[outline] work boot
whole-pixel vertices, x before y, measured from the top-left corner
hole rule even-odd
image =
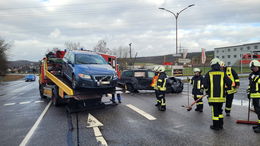
[[[223,129],[223,118],[219,118],[219,129]]]
[[[255,128],[254,131],[256,133],[260,133],[260,126],[259,126]]]
[[[213,120],[213,125],[212,125],[209,127],[213,130],[217,130],[216,131],[220,130],[219,125],[219,121],[215,120]]]

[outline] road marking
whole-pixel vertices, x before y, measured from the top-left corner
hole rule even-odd
[[[8,103],[4,104],[4,106],[16,105],[15,104],[17,103]]]
[[[149,120],[156,120],[156,118],[151,115],[136,107],[130,104],[127,104],[126,106],[140,114]]]
[[[20,104],[27,104],[32,102],[30,101],[27,101],[23,102],[18,103]]]
[[[36,101],[33,103],[41,103],[45,101],[43,101]]]
[[[96,137],[97,142],[101,144],[103,146],[108,146],[107,142],[106,141],[102,135],[101,130],[100,132],[99,126],[103,126],[104,125],[93,116],[90,114],[88,114],[87,125],[86,127],[89,128],[93,128],[95,137]]]
[[[52,102],[53,101],[50,101],[47,106],[46,106],[44,110],[38,118],[34,125],[33,126],[30,130],[26,135],[22,142],[21,142],[19,146],[25,146],[28,142],[31,137],[40,123],[44,116],[47,112]]]

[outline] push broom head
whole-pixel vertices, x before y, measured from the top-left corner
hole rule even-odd
[[[260,124],[256,121],[240,120],[237,120],[236,123],[239,124],[249,124],[254,125],[258,125]]]

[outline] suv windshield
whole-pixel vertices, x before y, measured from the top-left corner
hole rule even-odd
[[[76,64],[107,64],[107,63],[102,57],[98,55],[88,54],[76,54]]]

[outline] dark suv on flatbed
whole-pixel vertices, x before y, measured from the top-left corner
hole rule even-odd
[[[135,70],[129,70],[123,71],[119,80],[118,81],[118,86],[126,88],[128,91],[133,92],[138,92],[138,90],[153,90],[153,89],[150,85],[155,74],[152,70],[142,69],[137,69]],[[178,93],[182,92],[183,88],[183,84],[181,80],[174,77],[168,77],[167,79],[166,88],[167,88],[166,92],[171,93]]]

